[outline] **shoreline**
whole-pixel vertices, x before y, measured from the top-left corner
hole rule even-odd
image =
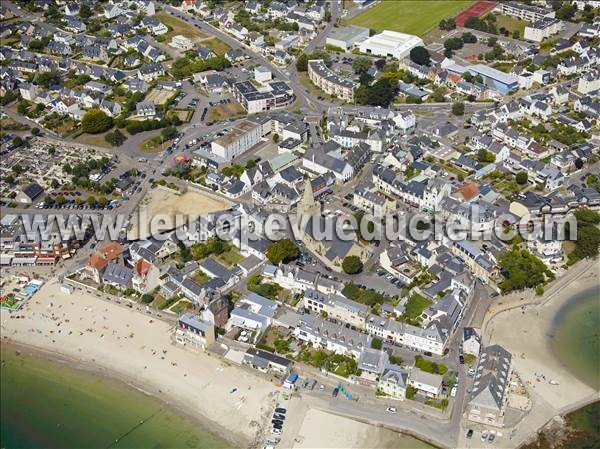
[[[534,292],[520,292],[504,298],[488,310],[483,329],[484,344],[500,344],[513,354],[514,368],[524,383],[533,403],[533,408],[518,425],[516,433],[513,438],[518,447],[534,438],[554,417],[565,415],[599,400],[598,391],[576,375],[559,359],[553,348],[553,337],[555,329],[555,319],[560,316],[560,312],[579,296],[590,290],[598,288],[597,260],[587,260],[581,262],[560,278],[550,285],[545,295],[536,297]],[[558,385],[549,384],[550,380],[559,381]],[[545,377],[540,381],[542,373]]]
[[[222,439],[237,448],[242,448],[249,443],[232,437],[220,424],[204,416],[200,417],[194,414],[188,407],[160,391],[153,393],[132,379],[113,369],[106,369],[80,359],[55,351],[25,343],[4,338],[0,343],[0,352],[11,351],[26,353],[30,356],[64,365],[71,369],[90,375],[117,382],[129,389],[134,390],[147,396],[156,399],[165,405],[176,415],[184,417],[206,429],[210,433]]]
[[[162,321],[152,320],[150,316],[103,301],[84,291],[76,290],[70,296],[61,292],[56,277],[45,284],[42,288],[19,313],[21,319],[11,318],[7,310],[0,311],[2,342],[14,344],[76,368],[119,381],[148,395],[155,397],[175,411],[200,423],[213,434],[239,448],[259,444],[255,440],[260,429],[257,422],[261,420],[266,407],[271,405],[273,394],[278,388],[266,380],[207,353],[195,353],[171,341],[172,326]]]
[[[45,284],[42,288],[19,313],[20,318],[11,317],[7,311],[0,310],[1,350],[20,350],[96,375],[121,382],[127,387],[157,399],[172,411],[199,424],[210,433],[239,448],[261,448],[269,425],[269,416],[276,403],[283,400],[279,394],[284,391],[256,373],[208,353],[191,351],[171,341],[172,326],[145,314],[104,301],[84,291],[76,290],[70,295],[61,292],[55,278]],[[396,449],[395,444],[387,444],[392,440],[414,446],[419,444],[412,439],[429,444],[427,437],[410,432],[403,432],[339,415],[325,410],[332,428],[339,428],[342,422],[352,422],[363,429],[360,437],[380,439],[381,446]],[[297,431],[304,424],[305,414],[295,415],[295,408],[318,411],[301,397],[285,404],[297,423],[288,427],[289,448],[294,447]],[[354,447],[351,442],[342,443],[344,434],[323,435],[316,427],[309,432],[317,437],[316,447]],[[389,433],[385,439],[380,438],[384,430]]]
[[[577,379],[592,388],[597,389],[598,385],[590,384],[588,379],[571,371],[566,363],[562,361],[557,349],[555,339],[560,320],[563,318],[562,315],[564,311],[571,307],[573,303],[587,299],[591,295],[596,294],[600,295],[600,286],[596,282],[595,285],[589,285],[583,288],[579,291],[570,296],[570,298],[562,302],[553,319],[549,324],[548,329],[549,330],[547,342],[549,351],[554,355],[557,361]],[[600,400],[600,392],[599,396],[595,399]]]

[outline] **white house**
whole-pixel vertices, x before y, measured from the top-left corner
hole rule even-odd
[[[184,36],[180,35],[177,35],[172,38],[170,45],[181,50],[188,51],[186,50],[191,50],[194,46],[192,41],[188,38]]]
[[[435,398],[439,396],[442,390],[443,377],[437,374],[433,374],[423,371],[414,366],[410,372],[408,383],[411,386],[415,388],[421,393],[428,397],[433,397]]]
[[[386,394],[393,399],[402,400],[406,399],[406,388],[408,385],[408,381],[409,373],[405,370],[398,366],[390,363],[383,371],[379,379],[377,389]]]

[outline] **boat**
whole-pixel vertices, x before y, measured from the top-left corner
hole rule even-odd
[[[559,381],[554,380],[550,380],[549,383],[552,385],[560,385]]]

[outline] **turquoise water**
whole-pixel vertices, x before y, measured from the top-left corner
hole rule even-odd
[[[598,286],[575,295],[559,311],[553,323],[553,349],[559,359],[572,373],[586,382],[594,388],[600,389],[600,288]]]
[[[25,351],[18,355],[13,347],[3,345],[1,354],[2,362],[0,380],[0,447],[11,449],[55,448],[60,449],[157,448],[194,448],[203,449],[233,447],[229,443],[220,438],[198,423],[176,413],[158,399],[146,395],[118,381],[109,379],[48,360],[42,356],[32,356]]]

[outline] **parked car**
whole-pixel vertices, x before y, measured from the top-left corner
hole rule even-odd
[[[473,435],[473,431],[472,429],[468,429],[467,434],[466,432],[466,437],[467,439],[471,439]]]
[[[396,407],[387,407],[386,411],[393,414],[397,413],[397,411]]]

